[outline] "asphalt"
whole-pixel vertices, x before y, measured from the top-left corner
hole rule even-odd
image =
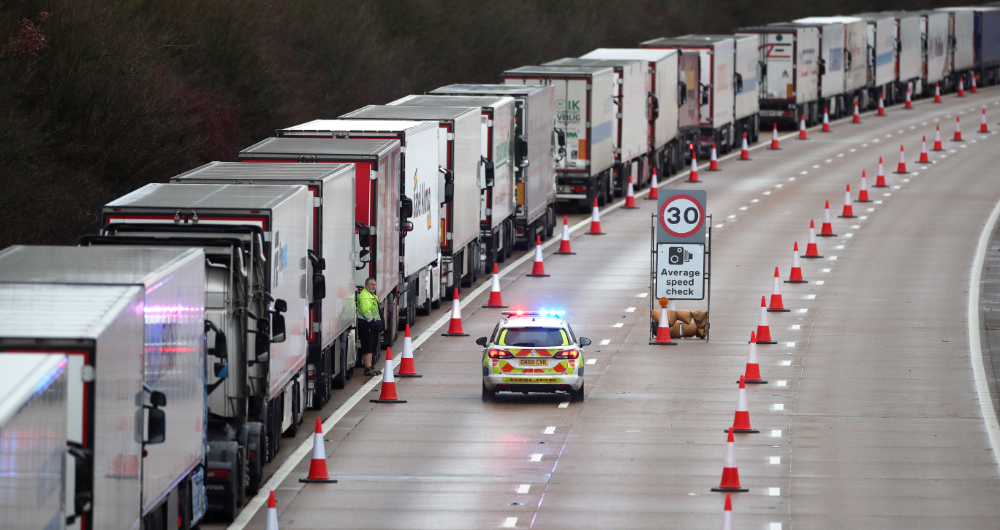
[[[750,332],[756,328],[761,295],[770,295],[774,266],[787,277],[794,240],[804,249],[810,219],[822,220],[824,200],[830,200],[836,238],[819,238],[822,260],[801,260],[807,284],[781,284],[788,313],[769,314],[775,344],[758,347],[762,374],[770,383],[748,388],[750,419],[760,434],[736,435],[740,480],[750,491],[732,496],[736,528],[997,528],[1000,473],[977,394],[966,313],[977,242],[1000,196],[995,169],[997,135],[977,135],[980,107],[1000,117],[1000,87],[962,99],[947,95],[943,104],[916,101],[914,111],[891,106],[883,119],[866,112],[860,125],[834,121],[832,134],[811,130],[807,141],[782,140],[782,150],[755,149],[750,163],[723,159],[720,172],[699,171],[703,184],[667,183],[663,188],[706,189],[713,222],[712,340],[685,339],[676,347],[648,346],[650,219],[655,203],[639,200],[640,210],[609,210],[601,219],[606,236],[573,235],[574,256],[545,255],[548,278],[529,278],[530,260],[509,269],[501,282],[504,300],[513,307],[566,309],[576,334],[594,340],[586,353],[586,402],[562,405],[569,397],[558,395],[501,395],[493,404],[480,401],[480,350],[473,341],[494,329],[499,311],[484,309],[485,291],[462,308],[467,338],[428,335],[414,353],[421,378],[396,382],[404,405],[371,404],[358,376],[318,416],[331,419],[325,447],[330,473],[339,484],[299,484],[309,467],[308,458],[296,463],[276,490],[281,528],[675,528],[720,526],[724,496],[709,491],[721,478],[726,428],[731,425]],[[855,199],[862,169],[867,170],[873,203],[853,203],[857,219],[837,219],[847,183]],[[916,165],[921,135],[932,137],[939,122],[948,153],[932,153],[933,166]],[[283,440],[283,457],[268,467],[274,481],[283,477],[279,467],[309,433],[303,428],[296,439]],[[872,189],[878,157],[883,156],[890,189]],[[901,142],[906,146],[909,175],[893,175]],[[956,113],[961,113],[966,143],[949,143]],[[264,508],[244,514],[246,528],[264,528]],[[446,308],[419,321],[414,337],[438,323]],[[705,302],[680,302],[681,309],[704,309]],[[993,363],[987,345],[983,364]]]

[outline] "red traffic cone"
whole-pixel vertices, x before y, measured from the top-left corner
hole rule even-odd
[[[550,275],[546,274],[544,268],[540,236],[536,236],[536,243],[534,260],[532,272],[525,276],[532,277],[549,277]]]
[[[337,483],[337,480],[330,479],[328,474],[322,427],[322,423],[320,418],[316,418],[316,425],[313,437],[314,444],[309,472],[306,478],[300,478],[299,481],[303,483]]]
[[[634,191],[632,179],[630,174],[627,187],[625,200],[624,209],[638,209],[635,202]]]
[[[816,240],[814,221],[810,220],[809,238],[808,238],[806,254],[801,257],[808,258],[822,258],[823,256],[819,255]]]
[[[940,94],[940,88],[939,83],[936,83],[935,86],[934,103],[942,103],[942,102]]]
[[[423,376],[416,373],[412,350],[412,342],[409,324],[406,324],[405,333],[403,341],[403,351],[401,357],[401,362],[399,366],[399,370],[396,376],[407,378],[418,378]],[[494,278],[496,278],[496,265],[494,271]],[[497,298],[499,302],[499,291],[497,291]],[[491,299],[492,301],[492,292]]]
[[[466,333],[464,333],[462,324],[461,313],[461,307],[459,299],[459,289],[455,287],[454,291],[453,304],[451,318],[448,332],[441,335],[444,336],[470,336]]]
[[[863,203],[872,202],[869,198],[867,187],[866,174],[865,169],[862,172],[861,182],[859,192],[859,197],[857,202]]]
[[[908,82],[906,92],[906,96],[904,108],[907,109],[912,109],[911,92],[911,88],[909,83]]]
[[[777,124],[775,123],[772,130],[772,138],[770,146],[770,150],[780,150],[779,144]]]
[[[824,220],[819,237],[835,237],[837,234],[832,233],[832,226],[830,216],[829,202],[827,200],[825,203],[824,216]]]
[[[756,334],[756,344],[776,344],[777,342],[772,340],[770,335],[768,322],[767,309],[764,296],[762,295],[758,326]]]
[[[658,180],[657,171],[655,167],[652,170],[651,180],[649,192],[645,200],[657,200],[659,188],[658,187]]]
[[[710,164],[708,170],[711,171],[719,171],[718,161],[717,157],[716,144],[714,141],[712,145],[710,157]]]
[[[960,117],[956,115],[956,126],[954,134],[952,141],[959,142],[963,141],[960,125]]]
[[[845,200],[842,212],[842,215],[838,216],[840,218],[854,218],[858,217],[853,214],[853,208],[852,201],[849,184],[847,184],[845,195]]]
[[[486,305],[482,306],[484,308],[507,308],[508,306],[503,304],[499,281],[498,267],[495,263],[492,274],[490,295]],[[409,340],[410,334],[409,336],[408,324],[407,326],[406,340]],[[405,348],[402,362],[405,363]],[[402,374],[402,369],[400,373]]]
[[[733,530],[733,521],[732,508],[731,495],[727,493],[724,508],[723,517],[722,530]]]
[[[783,307],[782,297],[780,289],[780,279],[778,267],[775,267],[775,272],[774,274],[772,291],[770,301],[770,305],[767,310],[770,312],[789,312],[790,310]]]
[[[807,140],[807,134],[805,121],[803,116],[800,120],[800,125],[798,137],[799,140]]]
[[[971,85],[970,89],[971,93],[977,93],[977,86],[975,74],[971,75]]]
[[[853,114],[852,123],[861,123],[859,108],[858,100],[856,99],[855,98],[854,105],[854,112]]]
[[[721,482],[719,487],[710,489],[714,492],[746,492],[750,490],[740,487],[735,448],[735,441],[731,427],[728,432],[727,444]]]
[[[600,220],[600,216],[598,204],[598,201],[595,197],[592,212],[592,217],[590,229],[587,233],[589,235],[606,235],[601,229]]]
[[[672,341],[670,334],[670,329],[668,315],[668,309],[667,304],[664,303],[666,299],[661,297],[659,304],[661,307],[658,322],[655,340],[649,342],[650,345],[677,345],[677,343]]]
[[[699,183],[698,173],[697,166],[697,154],[692,145],[691,146],[691,169],[689,173],[689,179],[686,181],[689,183]]]
[[[959,81],[958,88],[957,97],[965,97],[965,94],[963,77],[959,77]]]
[[[932,150],[937,151],[944,151],[941,140],[940,131],[940,124],[936,125],[935,141]]]
[[[808,283],[808,281],[804,280],[802,276],[799,258],[799,251],[797,242],[795,242],[793,250],[792,264],[789,279],[783,283]]]
[[[907,174],[908,172],[906,167],[904,150],[904,146],[901,144],[900,151],[899,159],[897,169],[893,174]]]
[[[744,381],[747,384],[765,384],[768,382],[761,378],[757,354],[755,333],[751,331],[751,336],[749,346],[748,358],[745,372]]]
[[[379,399],[370,399],[370,402],[379,403],[406,403],[406,400],[398,399],[396,391],[391,352],[391,347],[386,349],[386,355],[383,373],[383,378],[380,395]],[[458,299],[456,294],[456,304]]]
[[[824,109],[823,121],[822,125],[821,132],[831,132],[829,121],[828,110],[825,106]]]
[[[987,134],[990,132],[988,128],[986,117],[986,112],[985,106],[982,110],[981,126],[979,132],[979,133],[983,133]]]
[[[883,161],[881,156],[879,160],[877,175],[877,180],[874,186],[876,188],[885,188],[889,186],[886,183],[883,166]]]
[[[879,95],[877,116],[883,117],[886,116],[884,104],[884,99],[882,94],[880,93]]]
[[[928,153],[926,143],[926,136],[923,136],[922,139],[921,151],[920,156],[917,162],[919,164],[929,164],[932,162],[929,160]]]
[[[272,489],[269,494],[268,502],[265,525],[265,530],[279,530],[278,515],[277,515],[274,491]]]
[[[749,417],[744,376],[740,375],[738,397],[733,426],[731,428],[731,432],[744,434],[753,433],[759,433],[759,430],[752,428]]]
[[[749,153],[747,138],[746,134],[744,131],[742,139],[741,153],[739,159],[740,160],[747,161],[751,160]]]
[[[562,255],[573,255],[576,253],[571,251],[571,247],[569,235],[568,216],[564,216],[564,222],[562,230],[562,236],[559,249],[555,254]],[[654,172],[654,179],[655,177],[655,170]]]

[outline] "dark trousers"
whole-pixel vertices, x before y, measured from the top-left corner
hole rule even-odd
[[[373,354],[372,363],[373,367],[380,357],[381,332],[373,330],[367,321],[359,319],[358,324],[360,347],[360,355]]]

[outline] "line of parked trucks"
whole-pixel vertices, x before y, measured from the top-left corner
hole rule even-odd
[[[804,19],[736,30],[732,35],[691,35],[650,40],[633,49],[600,48],[583,56],[506,70],[495,85],[459,84],[287,128],[241,151],[236,162],[213,162],[123,196],[104,206],[101,232],[81,237],[76,247],[11,247],[0,252],[0,485],[0,510],[10,528],[107,528],[190,529],[204,519],[232,520],[247,495],[256,494],[265,480],[264,467],[280,450],[282,436],[296,434],[306,408],[320,409],[351,377],[358,362],[355,295],[369,276],[375,278],[387,325],[381,343],[391,345],[398,332],[510,257],[513,251],[553,235],[557,204],[586,209],[624,194],[630,179],[638,188],[682,169],[695,152],[706,158],[713,145],[724,154],[775,124],[817,123],[826,109],[833,118],[876,105],[880,96],[889,105],[935,92],[1000,82],[1000,7],[973,7]]]

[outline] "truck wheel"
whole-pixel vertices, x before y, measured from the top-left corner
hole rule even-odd
[[[344,389],[346,386],[348,367],[347,369],[347,356],[346,351],[341,348],[338,354],[340,361],[340,370],[333,376],[331,383],[333,389]]]
[[[256,422],[247,422],[247,444],[246,448],[247,458],[247,476],[246,493],[250,495],[256,495],[259,491],[263,479],[264,461],[264,453],[263,449],[265,441],[263,434],[263,424]]]
[[[288,429],[283,432],[283,436],[290,437],[294,437],[297,433],[299,425],[301,421],[302,412],[301,410],[299,381],[292,384],[292,400],[291,423]]]
[[[262,410],[264,421],[262,429],[262,436],[264,455],[261,467],[272,460],[275,454],[273,438],[274,413],[272,411],[272,403],[265,398]]]
[[[557,222],[557,218],[554,206],[550,206],[547,211],[547,219],[546,238],[554,236],[555,229]]]

